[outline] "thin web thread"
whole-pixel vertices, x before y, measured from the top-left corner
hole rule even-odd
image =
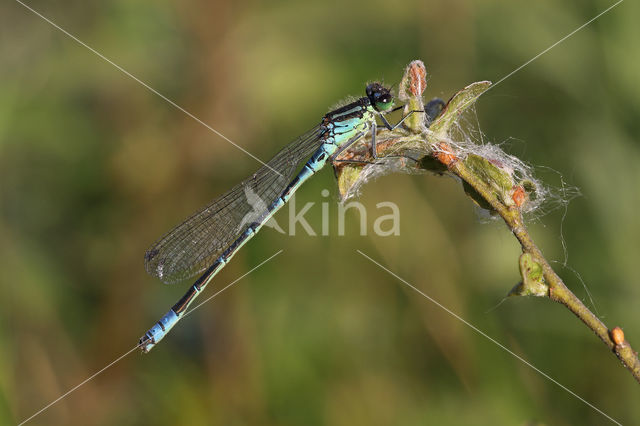
[[[469,327],[476,332],[519,360],[544,377],[558,386],[584,403],[614,423],[622,426],[620,423],[592,404],[536,367],[528,361],[515,353],[491,337],[481,330],[458,315],[422,291],[415,287],[399,276],[361,251],[355,250],[361,255],[415,291]]]
[[[73,392],[99,375],[106,370],[126,357],[138,348],[138,344],[131,349],[101,369],[77,385],[72,388],[56,399],[38,411],[28,418],[17,425],[21,426],[28,422],[69,395]],[[203,305],[233,285],[283,252],[283,248],[277,252],[226,286],[184,314],[184,318]]]
[[[188,311],[184,313],[183,318],[186,317],[206,303],[233,285],[237,282],[245,277],[266,263],[280,254],[285,250],[281,249],[270,257],[265,260],[229,284],[200,303]]]
[[[486,93],[497,86],[505,80],[513,75],[540,57],[578,32],[617,6],[625,0],[620,0],[615,3],[594,17],[571,32],[535,56],[514,70],[503,77],[485,91],[482,94]]]
[[[28,418],[22,421],[18,426],[20,426],[28,422],[73,392],[102,373],[103,372],[130,354],[138,348],[138,344],[125,353],[80,383],[72,388],[62,395],[38,411]]]
[[[552,261],[550,262],[558,264],[562,267],[567,269],[573,273],[580,282],[583,287],[592,306],[595,312],[598,317],[603,318],[599,312],[596,305],[591,293],[586,283],[579,272],[572,267],[565,263],[562,263],[558,261]]]
[[[274,169],[259,158],[231,140],[227,137],[173,101],[114,62],[61,27],[40,13],[19,0],[15,0],[20,4],[81,45],[86,48],[99,57],[110,64],[123,73],[182,112],[202,125],[237,148],[274,172],[281,176],[280,172]]]

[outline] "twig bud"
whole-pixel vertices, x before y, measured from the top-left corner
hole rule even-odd
[[[620,345],[624,343],[625,339],[623,330],[619,327],[614,327],[610,332],[610,336],[613,341],[616,345]]]
[[[515,185],[512,195],[512,199],[515,204],[517,207],[521,207],[527,199],[527,195],[525,190],[522,186],[518,185],[516,187]]]
[[[452,165],[458,158],[454,153],[452,148],[448,144],[444,142],[439,142],[434,150],[434,156],[442,163],[448,167]]]

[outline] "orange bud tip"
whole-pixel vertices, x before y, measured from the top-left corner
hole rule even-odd
[[[513,191],[512,198],[513,201],[517,207],[521,207],[524,203],[526,200],[527,196],[525,191],[523,187],[519,185],[515,186],[515,187]]]
[[[453,152],[453,151],[449,145],[441,141],[438,145],[435,153],[435,157],[442,163],[447,166],[453,165],[452,164],[459,159]]]
[[[610,336],[613,341],[616,345],[620,345],[625,342],[624,334],[621,328],[620,327],[616,327],[611,330],[610,331]]]
[[[413,96],[417,97],[421,97],[426,88],[426,69],[422,61],[417,60],[410,63],[408,72],[410,77],[409,88],[410,91]]]

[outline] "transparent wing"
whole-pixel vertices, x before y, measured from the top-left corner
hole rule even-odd
[[[159,278],[166,283],[174,283],[191,277],[205,270],[237,239],[282,192],[290,182],[298,168],[318,149],[323,142],[322,136],[325,130],[322,126],[317,126],[292,142],[280,151],[254,174],[194,214],[161,238],[145,254],[145,268],[148,273]]]

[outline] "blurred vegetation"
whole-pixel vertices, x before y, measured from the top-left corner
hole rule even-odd
[[[492,309],[518,280],[518,245],[501,222],[483,224],[455,180],[427,176],[389,176],[365,187],[361,201],[367,206],[369,234],[381,201],[395,201],[402,212],[400,237],[360,236],[358,212],[349,211],[346,237],[337,236],[335,181],[328,169],[298,191],[297,207],[316,202],[306,217],[317,233],[321,227],[321,202],[329,202],[331,236],[309,236],[299,227],[294,238],[266,228],[234,258],[208,290],[209,295],[283,247],[285,252],[185,319],[150,355],[133,354],[32,421],[42,425],[183,424],[265,425],[440,424],[606,424],[603,417],[404,286],[355,252],[361,249],[624,424],[640,419],[639,386],[586,328],[564,309],[545,300],[517,299]],[[164,286],[143,271],[143,252],[155,239],[205,203],[255,171],[258,163],[61,33],[16,2],[0,5],[0,300],[0,424],[20,422],[123,353],[182,295],[186,286]],[[292,138],[313,126],[330,107],[348,95],[361,96],[366,81],[382,78],[388,84],[397,84],[408,61],[422,58],[430,74],[427,96],[447,97],[470,82],[486,79],[496,81],[607,7],[611,2],[506,1],[230,2],[106,1],[28,2],[34,8],[265,161]],[[505,150],[540,168],[545,183],[560,185],[558,173],[584,196],[534,222],[531,233],[548,258],[564,261],[563,240],[570,265],[586,280],[600,315],[611,325],[622,325],[631,344],[640,342],[640,289],[637,270],[640,196],[640,58],[637,53],[639,4],[627,1],[482,97],[476,108],[478,122],[487,139],[505,143]],[[578,296],[587,297],[575,273],[558,265],[559,272]],[[275,217],[286,225],[287,207]]]

